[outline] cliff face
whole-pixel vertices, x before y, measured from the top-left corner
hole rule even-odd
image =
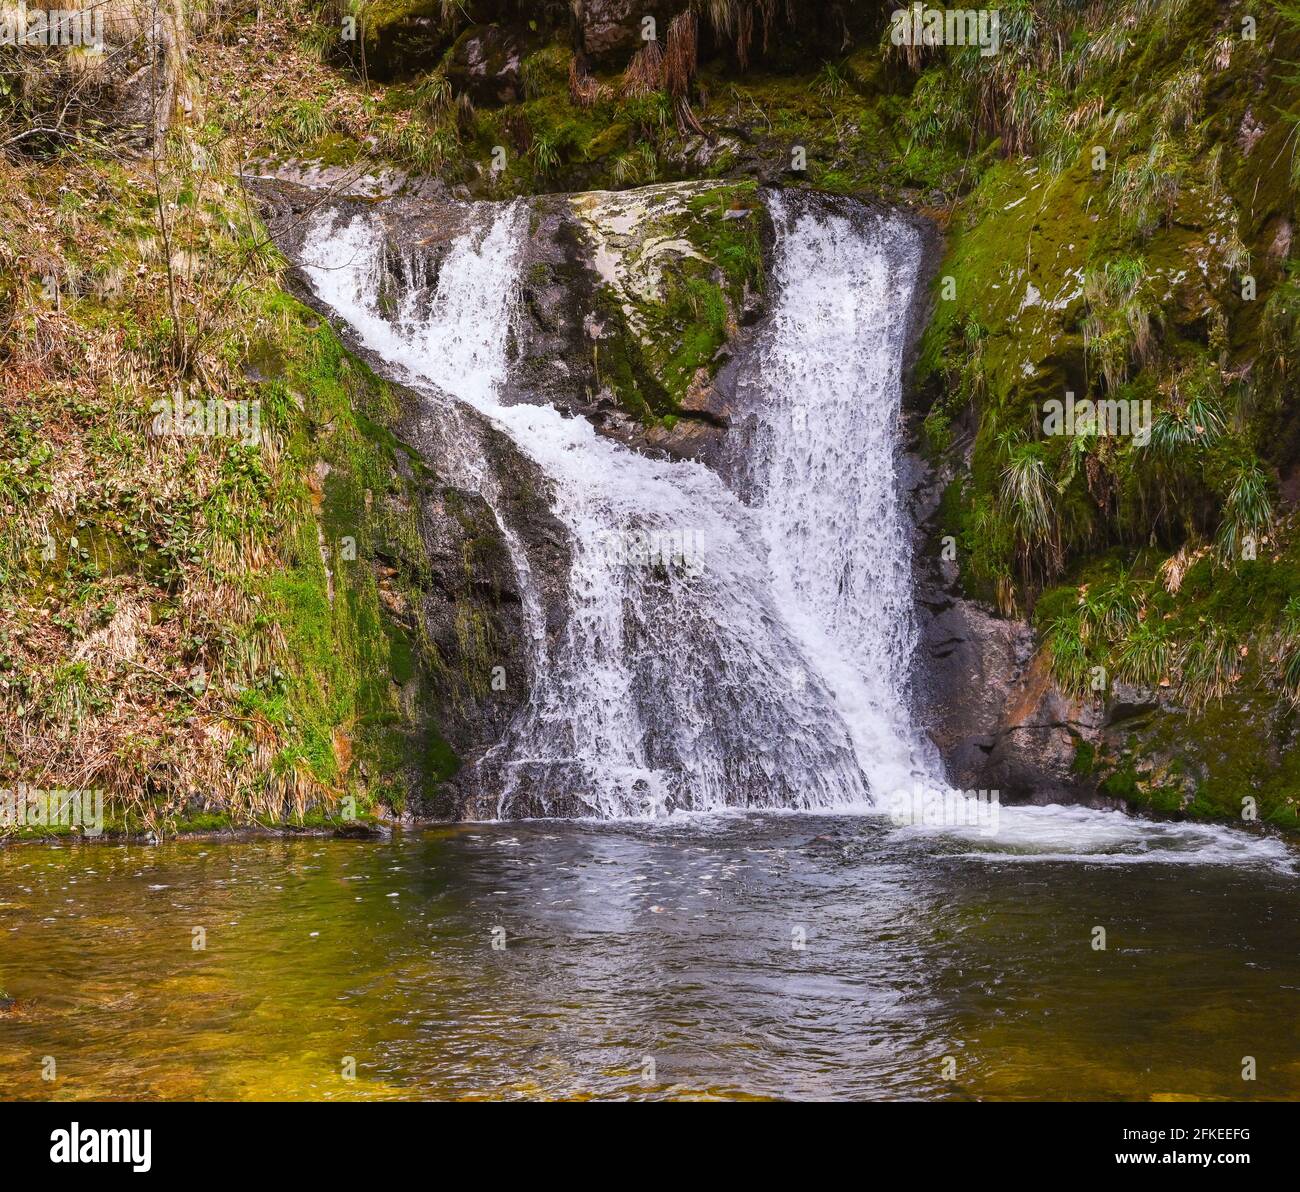
[[[511,365],[500,398],[505,403],[551,404],[637,451],[720,465],[735,400],[734,375],[747,361],[764,308],[765,247],[771,243],[770,216],[755,187],[707,182],[522,199],[519,306],[511,327]],[[404,731],[425,766],[403,766],[411,810],[447,816],[493,816],[500,794],[476,768],[529,697],[534,678],[517,572],[503,535],[509,532],[541,597],[549,654],[567,624],[571,558],[565,530],[551,514],[547,479],[497,428],[462,404],[390,384],[396,403],[381,422],[398,447],[410,488],[401,499],[419,530],[418,551],[385,549],[382,571],[396,577],[385,594],[385,611],[410,641],[411,673],[403,682]],[[277,177],[250,180],[269,230],[290,260],[299,260],[312,217],[327,205],[333,219],[368,213],[380,220],[393,290],[380,279],[380,305],[398,306],[404,277],[439,278],[450,248],[487,213],[470,202],[401,189],[377,204],[363,193],[342,194],[340,178],[281,168]],[[444,461],[469,454],[474,474],[490,476],[494,505],[440,477]],[[327,318],[333,318],[296,267],[286,278],[292,292]],[[334,327],[355,354],[382,376],[392,367],[355,341],[345,323]],[[342,476],[325,478],[326,497]],[[422,735],[435,742],[434,751],[417,744]]]
[[[765,313],[763,185],[804,186],[904,205],[939,223],[946,235],[909,397],[927,719],[958,784],[1234,818],[1244,811],[1293,825],[1300,766],[1294,699],[1300,692],[1300,560],[1295,535],[1300,443],[1291,360],[1298,344],[1294,240],[1300,27],[1285,5],[1251,18],[1210,0],[1123,3],[1084,13],[1028,2],[1004,23],[999,48],[893,45],[886,16],[857,5],[685,5],[387,2],[365,5],[358,40],[342,40],[332,17],[279,23],[236,11],[158,47],[169,91],[152,115],[172,124],[156,156],[129,111],[114,141],[85,106],[54,103],[71,74],[51,50],[41,90],[9,89],[0,100],[9,166],[2,184],[15,219],[0,235],[6,300],[0,618],[5,778],[102,784],[145,816],[272,816],[331,808],[351,793],[373,807],[456,811],[458,769],[488,746],[527,688],[492,691],[487,663],[519,669],[519,599],[486,509],[429,467],[439,429],[298,303],[240,181],[242,172],[410,197],[409,226],[451,228],[457,203],[524,196],[531,213],[516,399],[553,401],[633,447],[719,464],[734,417],[733,375]],[[142,410],[174,395],[261,403],[265,437],[255,451],[220,439],[153,436]],[[547,574],[562,576],[567,555],[528,469],[484,426],[480,447],[513,481],[514,524]],[[1075,420],[1053,435],[1046,413],[1072,397],[1134,414],[1128,429]],[[341,566],[339,538],[354,538],[365,566]],[[271,226],[292,205],[291,187],[267,201]],[[54,131],[9,140],[53,111]],[[655,17],[655,50],[641,36],[644,15]],[[125,108],[130,80],[110,80]]]
[[[935,281],[934,315],[921,346],[911,406],[920,519],[920,594],[927,628],[923,712],[959,784],[1001,788],[1008,797],[1065,798],[1233,818],[1243,813],[1293,822],[1294,691],[1300,594],[1292,534],[1297,442],[1290,374],[1294,193],[1286,150],[1297,102],[1288,62],[1297,27],[1284,13],[1249,22],[1211,2],[1126,6],[1104,18],[1027,5],[1025,23],[1007,22],[995,56],[970,47],[891,45],[883,18],[832,19],[839,45],[820,49],[800,6],[750,36],[701,16],[694,79],[683,89],[662,75],[666,107],[646,121],[637,44],[610,4],[576,6],[569,108],[561,117],[551,94],[564,75],[543,50],[524,60],[539,82],[506,118],[484,114],[482,128],[518,138],[500,174],[468,169],[460,182],[476,193],[663,177],[746,176],[873,194],[932,212],[946,229],[947,249]],[[1086,401],[1134,418],[1131,426],[1070,421],[1062,436],[1047,429],[1051,404]],[[626,435],[632,402],[606,414]],[[661,41],[682,5],[655,15]],[[820,58],[816,73],[794,65],[800,53]]]

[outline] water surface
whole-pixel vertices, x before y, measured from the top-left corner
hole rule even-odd
[[[22,847],[0,852],[0,984],[18,1004],[0,1017],[0,1095],[9,1098],[1128,1098],[1300,1096],[1300,1052],[1295,1025],[1300,963],[1297,881],[1285,847],[1227,830],[1145,826],[1117,817],[1061,810],[1010,812],[997,841],[894,828],[877,818],[754,813],[655,825],[552,822],[444,827],[371,843],[310,839],[138,846]],[[55,1056],[58,1081],[41,1080],[42,1057]],[[1240,1079],[1245,1055],[1256,1056],[1258,1080]],[[1106,951],[1092,948],[1094,927],[1106,928]],[[343,1079],[345,1056],[355,1058],[356,1080]],[[192,948],[196,926],[206,930],[206,949]]]

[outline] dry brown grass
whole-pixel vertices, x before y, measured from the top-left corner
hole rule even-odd
[[[688,98],[697,67],[698,41],[698,23],[694,12],[688,9],[674,18],[668,28],[664,61],[664,85],[669,94],[677,98]]]
[[[1159,574],[1166,591],[1173,596],[1177,594],[1188,571],[1209,552],[1209,548],[1188,543],[1181,547],[1178,551],[1163,562],[1159,569]]]
[[[240,162],[265,145],[274,105],[258,98],[331,88],[333,109],[342,121],[369,122],[366,100],[297,46],[286,26],[266,20],[257,47],[194,45],[191,60],[196,97],[241,95],[260,116],[247,121],[235,106],[207,105],[231,124],[219,145],[199,145],[197,127],[178,125],[158,166],[169,235],[158,234],[149,161],[119,159],[113,167],[70,153],[40,164],[11,156],[0,171],[0,371],[0,786],[104,790],[112,815],[132,812],[161,831],[170,817],[205,806],[246,819],[278,820],[337,797],[299,762],[284,762],[284,730],[243,705],[239,693],[275,666],[292,667],[282,628],[261,622],[255,580],[283,566],[270,511],[227,534],[206,525],[204,511],[222,484],[228,442],[151,436],[151,402],[175,393],[251,400],[259,394],[237,363],[250,342],[277,339],[275,322],[246,297],[269,283],[275,265],[245,249],[257,223],[231,179]],[[207,331],[194,340],[191,370],[160,348],[156,330],[173,308]],[[264,424],[259,463],[276,488],[293,487],[277,432]],[[190,543],[161,569],[144,565],[178,535]],[[145,553],[120,557],[134,535],[144,535]],[[73,538],[95,545],[88,561],[73,555]],[[11,459],[26,452],[31,469],[12,468]],[[176,306],[166,296],[169,271]]]
[[[698,43],[698,23],[694,12],[688,9],[674,18],[669,27],[664,58],[664,87],[673,98],[677,126],[680,132],[703,135],[704,131],[691,106],[690,94],[697,67]]]
[[[608,97],[610,93],[609,87],[601,83],[581,66],[576,55],[570,59],[568,88],[571,100],[577,106],[587,108]]]
[[[635,53],[624,72],[621,84],[621,91],[626,96],[643,96],[664,89],[664,58],[663,53],[657,41],[651,40]]]

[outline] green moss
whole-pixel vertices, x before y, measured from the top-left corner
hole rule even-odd
[[[1244,798],[1254,799],[1258,821],[1288,828],[1300,827],[1300,757],[1289,743],[1294,721],[1285,719],[1275,728],[1276,738],[1262,737],[1262,710],[1257,699],[1245,696],[1208,707],[1198,715],[1161,725],[1157,741],[1187,759],[1200,776],[1187,812],[1200,817],[1243,821]]]
[[[928,456],[932,460],[939,458],[951,446],[953,439],[951,427],[951,417],[945,409],[937,406],[930,410],[923,422],[924,445]]]
[[[1136,804],[1144,801],[1135,770],[1133,768],[1131,759],[1125,759],[1123,764],[1109,773],[1100,784],[1101,791],[1108,795]]]
[[[631,130],[625,122],[616,122],[594,137],[585,145],[584,152],[587,159],[594,161],[605,157],[611,153],[628,147]]]
[[[552,94],[567,90],[570,61],[573,55],[567,46],[554,43],[526,56],[521,63],[521,77],[524,88],[525,99],[533,99],[548,93]]]
[[[176,829],[180,834],[223,831],[235,827],[234,822],[227,813],[191,813],[177,822]]]
[[[423,756],[423,765],[424,771],[431,784],[436,784],[447,780],[455,775],[461,767],[461,762],[450,745],[435,731],[428,738]]]
[[[740,183],[714,187],[689,199],[687,205],[694,217],[684,226],[687,236],[703,258],[721,272],[721,284],[733,306],[739,306],[747,290],[760,291],[764,288],[764,261],[760,228],[763,214],[755,183]]]
[[[682,394],[697,370],[710,364],[715,354],[727,338],[728,310],[722,291],[715,283],[699,278],[690,278],[672,293],[666,306],[668,317],[683,326],[679,343],[660,373],[664,384],[671,394]]]
[[[286,637],[289,673],[264,675],[245,690],[243,706],[279,727],[288,742],[275,763],[281,773],[305,768],[323,786],[350,789],[363,768],[373,775],[385,800],[405,803],[411,792],[392,780],[407,768],[414,741],[423,736],[430,704],[429,675],[407,628],[393,620],[380,602],[376,558],[400,559],[399,574],[391,580],[407,602],[416,604],[424,562],[416,515],[420,499],[412,486],[422,484],[430,469],[387,428],[398,409],[389,387],[362,362],[350,356],[326,324],[291,300],[279,295],[271,301],[291,317],[289,335],[278,345],[281,365],[264,385],[303,395],[307,418],[298,418],[287,444],[292,468],[301,476],[325,466],[317,514],[303,490],[291,508],[289,526],[281,541],[283,567],[257,580],[257,591],[265,612],[253,631],[254,638],[274,623]],[[341,774],[334,740],[341,730],[349,739],[354,764]],[[413,683],[422,692],[415,720],[399,693]],[[438,781],[455,770],[444,757],[442,766],[424,771]],[[433,788],[413,792],[428,799]],[[330,567],[322,557],[321,532]]]

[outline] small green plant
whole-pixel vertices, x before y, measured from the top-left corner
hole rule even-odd
[[[1221,701],[1241,675],[1242,646],[1223,627],[1212,623],[1205,623],[1186,645],[1179,660],[1180,692],[1193,710],[1199,711],[1212,702]]]
[[[535,137],[529,152],[540,175],[547,178],[561,163],[561,148],[559,139],[554,133],[542,132]]]
[[[1225,421],[1216,401],[1205,395],[1197,395],[1188,399],[1182,410],[1170,409],[1161,411],[1155,418],[1152,425],[1150,444],[1155,455],[1171,459],[1181,456],[1186,457],[1202,448],[1212,446],[1221,439],[1225,428]]]
[[[300,43],[315,60],[323,62],[334,45],[337,35],[336,30],[324,21],[303,21],[299,36]]]
[[[1182,131],[1194,124],[1199,116],[1203,102],[1204,82],[1201,72],[1194,67],[1187,67],[1176,74],[1166,83],[1162,91],[1159,109],[1161,122],[1164,128],[1170,131]]]
[[[1082,634],[1087,640],[1109,642],[1124,635],[1139,623],[1139,617],[1144,601],[1143,588],[1125,571],[1121,571],[1113,580],[1085,585],[1079,595],[1079,617]]]
[[[658,177],[658,158],[655,146],[651,141],[644,141],[633,150],[618,157],[611,170],[611,178],[616,186],[633,186],[653,183]]]
[[[1111,260],[1100,270],[1091,270],[1085,275],[1084,290],[1088,313],[1083,324],[1085,347],[1102,372],[1108,390],[1113,392],[1128,379],[1131,364],[1135,360],[1145,366],[1154,356],[1155,328],[1160,318],[1158,310],[1142,291],[1147,274],[1146,262],[1142,256],[1120,256]]]
[[[448,109],[453,101],[453,92],[450,81],[441,71],[433,71],[428,74],[414,87],[412,95],[414,106],[430,115],[437,115]]]
[[[1027,577],[1036,569],[1043,576],[1058,574],[1061,564],[1060,534],[1054,502],[1055,487],[1051,479],[1043,443],[1019,442],[1008,446],[1007,461],[1001,472],[1000,503],[1003,512],[1014,531],[1023,572]]]
[[[1135,154],[1117,168],[1109,192],[1110,204],[1130,222],[1135,232],[1142,237],[1149,237],[1162,223],[1170,220],[1183,187],[1187,166],[1185,155],[1171,139],[1158,133],[1144,154]]]
[[[1104,267],[1104,275],[1107,287],[1111,294],[1121,299],[1131,298],[1146,277],[1147,267],[1145,259],[1140,256],[1120,256],[1106,263]]]
[[[1282,611],[1273,643],[1276,674],[1281,687],[1292,704],[1300,705],[1300,594],[1290,598]]]
[[[1224,266],[1230,273],[1239,274],[1249,271],[1251,255],[1248,249],[1241,239],[1238,228],[1234,225],[1224,238],[1221,247]]]
[[[852,69],[847,63],[835,63],[827,61],[817,74],[816,89],[823,98],[832,99],[838,98],[851,89]]]
[[[1090,689],[1091,673],[1094,662],[1082,631],[1081,621],[1077,609],[1057,617],[1047,628],[1048,663],[1053,676],[1064,691],[1081,694]]]
[[[1169,623],[1156,616],[1148,616],[1146,619],[1136,622],[1119,645],[1117,656],[1117,670],[1120,677],[1139,686],[1154,688],[1166,677],[1176,656],[1177,645],[1174,633]]]
[[[276,126],[275,131],[276,143],[286,148],[294,148],[311,144],[323,137],[331,130],[331,119],[319,102],[305,99],[295,103]]]
[[[1258,550],[1260,541],[1270,530],[1273,518],[1268,479],[1256,459],[1252,457],[1240,463],[1233,473],[1217,538],[1220,559],[1227,564],[1241,558],[1248,544],[1253,550]]]

